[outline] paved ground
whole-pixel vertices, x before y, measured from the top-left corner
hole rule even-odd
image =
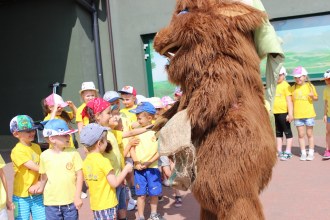
[[[322,161],[321,156],[324,152],[325,136],[325,125],[318,120],[315,129],[316,156],[314,161],[299,161],[299,152],[297,138],[294,138],[294,144],[293,151],[294,157],[289,161],[279,161],[274,168],[272,180],[268,187],[260,196],[263,206],[265,215],[267,220],[291,220],[329,219],[328,208],[330,204],[329,188],[330,177],[327,173],[327,168],[329,167],[330,161]],[[190,192],[185,192],[183,199],[183,206],[177,209],[173,205],[173,199],[172,190],[165,186],[164,191],[165,198],[163,202],[159,204],[159,211],[167,220],[195,220],[199,219],[199,207],[196,201]],[[8,164],[5,168],[5,172],[8,178],[10,188],[10,192],[12,192],[13,171],[8,152],[0,152]],[[80,219],[85,220],[92,220],[92,214],[89,208],[89,201],[85,198],[84,204],[80,211]],[[129,219],[135,219],[136,213],[134,210],[129,213]],[[294,137],[298,137],[297,136],[294,128]],[[10,219],[12,219],[12,213],[10,213]],[[146,212],[149,213],[149,208]]]

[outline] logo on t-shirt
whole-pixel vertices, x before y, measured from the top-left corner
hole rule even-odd
[[[66,169],[69,170],[71,170],[73,168],[73,164],[70,162],[69,161],[66,165]]]

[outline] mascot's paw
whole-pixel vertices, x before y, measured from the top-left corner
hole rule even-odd
[[[154,124],[152,128],[152,130],[156,132],[156,136],[158,139],[159,133],[159,132],[165,125],[169,120],[169,119],[162,117],[161,117],[157,119]]]

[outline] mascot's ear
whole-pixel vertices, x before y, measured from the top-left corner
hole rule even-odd
[[[259,10],[240,2],[233,2],[235,3],[226,4],[222,4],[218,5],[216,13],[217,14],[221,16],[225,16],[229,18],[234,24],[235,28],[236,27],[243,32],[248,32],[254,30],[259,27],[262,23],[264,23],[267,18],[267,14]]]

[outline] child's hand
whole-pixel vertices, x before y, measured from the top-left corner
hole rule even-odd
[[[82,207],[83,203],[82,200],[80,196],[81,195],[77,195],[76,197],[75,195],[74,204],[77,210],[78,208],[78,210]]]
[[[8,210],[14,210],[15,208],[15,206],[13,202],[9,200],[6,202],[6,206]]]
[[[30,187],[28,191],[29,191],[30,194],[40,194],[44,191],[43,190],[40,185],[40,182],[39,182],[35,184]]]
[[[327,115],[324,115],[323,120],[323,122],[327,124]]]
[[[286,117],[286,122],[287,120],[290,124],[292,122],[294,118],[293,119],[293,115],[288,114]]]
[[[66,101],[66,102],[70,108],[73,108],[75,106],[73,102],[71,101]]]
[[[128,142],[129,147],[134,147],[138,145],[140,143],[140,139],[137,137],[133,137],[129,139],[129,144]]]
[[[127,172],[127,173],[131,173],[133,170],[133,165],[131,163],[127,163],[124,168]]]
[[[142,169],[142,164],[140,163],[136,164],[135,166],[137,170],[142,170],[143,168]]]

